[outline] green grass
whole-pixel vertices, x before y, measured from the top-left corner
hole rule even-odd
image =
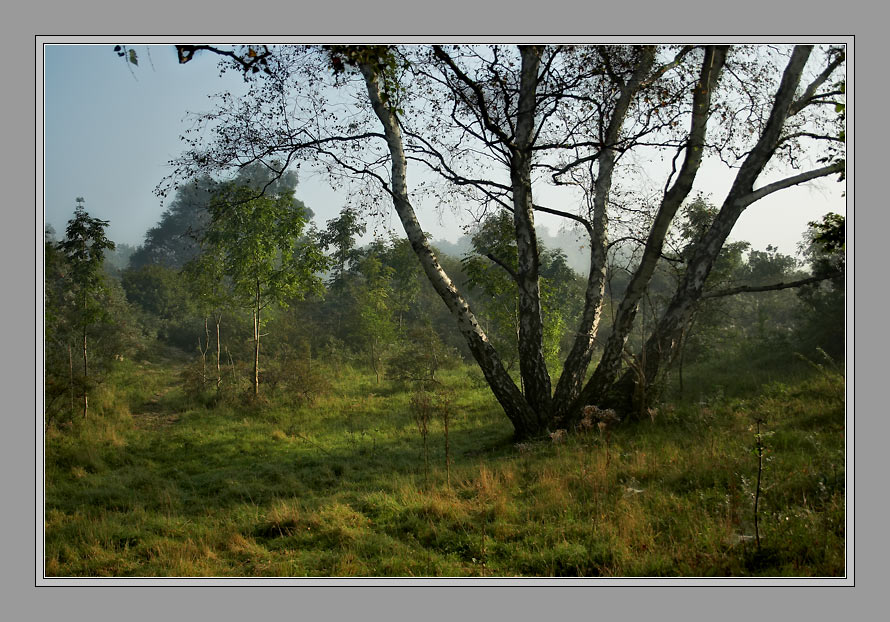
[[[422,445],[409,404],[410,392],[345,366],[330,390],[310,405],[293,405],[276,395],[258,405],[199,406],[181,392],[174,366],[126,363],[103,386],[91,417],[48,429],[46,440],[46,575],[53,576],[843,576],[844,572],[844,404],[842,376],[815,370],[786,384],[771,383],[745,395],[663,404],[653,420],[620,426],[610,432],[571,435],[564,443],[542,442],[514,445],[510,426],[491,396],[460,369],[443,374],[444,382],[456,391],[450,431],[452,466],[447,485],[442,423],[433,421],[429,441],[431,472],[425,475]],[[753,543],[753,496],[758,466],[752,453],[754,417],[765,419],[767,458],[760,513],[762,547]]]

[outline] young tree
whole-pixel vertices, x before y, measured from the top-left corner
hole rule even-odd
[[[89,375],[88,332],[93,325],[108,320],[106,308],[102,305],[100,296],[105,287],[103,265],[104,254],[106,250],[113,250],[116,245],[105,236],[105,229],[109,223],[89,216],[84,207],[84,198],[78,197],[73,219],[68,222],[65,239],[59,243],[59,248],[63,254],[67,263],[74,315],[74,325],[79,333],[82,346],[82,367],[83,379],[82,398],[84,419],[88,413]]]
[[[370,254],[361,260],[358,268],[363,277],[363,282],[356,288],[355,292],[360,330],[360,337],[368,354],[378,385],[383,369],[383,360],[389,346],[395,338],[396,328],[391,307],[392,293],[390,282],[393,275],[393,269],[383,264],[377,256]]]
[[[222,271],[231,281],[234,296],[251,310],[253,319],[254,366],[252,382],[255,396],[258,395],[260,378],[259,358],[263,324],[263,310],[272,305],[286,305],[289,299],[301,299],[307,292],[321,289],[321,279],[317,274],[328,266],[327,260],[310,236],[303,234],[308,215],[302,203],[294,200],[292,192],[287,191],[277,195],[259,195],[253,188],[233,182],[222,185],[210,204],[211,221],[203,240],[207,251],[217,256],[222,260]]]
[[[197,309],[203,321],[205,341],[202,347],[199,336],[198,346],[202,361],[202,383],[206,383],[206,354],[209,348],[210,338],[208,323],[208,318],[212,317],[215,327],[216,390],[219,390],[222,384],[221,361],[221,339],[220,330],[223,311],[230,301],[232,296],[224,269],[224,254],[219,246],[205,249],[202,253],[185,265],[182,272],[188,279]]]

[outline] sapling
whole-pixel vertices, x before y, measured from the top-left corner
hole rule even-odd
[[[429,430],[429,423],[431,412],[433,408],[432,399],[432,395],[427,391],[421,390],[414,393],[410,398],[414,419],[423,441],[423,445],[425,469],[424,473],[425,479],[425,486],[428,486],[429,467],[428,446],[427,442]]]
[[[763,469],[763,455],[765,447],[763,443],[763,437],[760,430],[760,426],[763,421],[760,417],[755,420],[756,427],[754,451],[758,459],[758,467],[757,480],[755,489],[754,508],[754,518],[755,538],[758,551],[760,550],[761,544],[759,532],[759,522],[758,511]]]
[[[449,427],[452,412],[451,411],[452,394],[443,390],[438,393],[437,411],[442,421],[444,430],[445,454],[446,476],[447,485],[450,489],[450,469],[451,459],[450,450]]]

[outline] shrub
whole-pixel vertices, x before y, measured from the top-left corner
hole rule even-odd
[[[442,369],[453,367],[457,360],[457,352],[445,345],[430,326],[410,328],[402,341],[402,346],[390,359],[388,365],[388,372],[390,377],[399,382],[409,384],[417,384],[423,387],[437,383],[436,374]]]

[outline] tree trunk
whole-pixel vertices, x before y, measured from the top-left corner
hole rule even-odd
[[[747,206],[770,192],[834,172],[832,165],[789,178],[754,191],[753,186],[777,147],[783,127],[792,110],[795,93],[812,46],[796,46],[786,67],[779,87],[774,98],[771,113],[758,142],[745,159],[738,172],[731,188],[710,228],[696,245],[676,292],[653,333],[646,343],[646,382],[654,382],[665,363],[669,361],[702,295],[705,283],[714,263],[737,220]],[[628,383],[624,377],[621,382]]]
[[[83,374],[84,378],[83,391],[83,418],[86,418],[88,413],[88,386],[87,382],[88,376],[88,360],[87,337],[86,327],[83,330]]]
[[[221,375],[220,352],[220,331],[221,315],[215,315],[216,331],[216,365],[217,373],[216,386],[218,392],[221,385]]]
[[[259,373],[260,330],[261,310],[260,305],[261,301],[260,294],[260,284],[257,280],[254,314],[254,339],[255,343],[254,354],[254,364],[253,379],[254,397],[258,397]]]
[[[75,397],[73,363],[73,351],[72,344],[68,341],[67,346],[69,362],[69,379],[70,407],[71,415],[74,416],[74,407]]]
[[[382,125],[392,161],[391,166],[392,187],[387,189],[391,194],[394,207],[400,219],[413,249],[427,277],[454,317],[458,326],[495,396],[513,425],[517,438],[539,435],[544,429],[544,422],[529,404],[505,369],[498,355],[466,302],[442,267],[431,248],[419,223],[408,195],[406,171],[406,162],[399,124],[395,113],[382,102],[377,73],[370,65],[361,64],[360,68],[366,83],[370,101],[374,111]]]
[[[619,371],[625,347],[634,323],[641,299],[648,287],[661,256],[665,238],[675,215],[691,190],[702,160],[711,96],[724,64],[728,46],[709,46],[705,52],[699,79],[693,94],[693,110],[690,132],[681,169],[675,182],[665,193],[649,233],[641,260],[628,286],[620,305],[602,356],[590,380],[584,388],[569,416],[580,417],[580,407],[588,403],[601,402],[604,393],[613,382]]]
[[[205,341],[202,348],[200,336],[198,340],[198,347],[201,355],[202,367],[202,390],[206,385],[207,381],[206,370],[206,354],[209,347],[209,342],[210,338],[207,318],[205,315],[204,320]]]
[[[534,222],[531,176],[532,155],[531,148],[535,128],[536,96],[540,51],[534,46],[520,46],[522,60],[515,145],[511,150],[510,166],[515,234],[517,245],[518,269],[517,273],[519,330],[518,351],[523,390],[529,404],[539,415],[549,414],[551,405],[551,382],[544,357],[543,316],[540,297],[539,266],[539,252]]]

